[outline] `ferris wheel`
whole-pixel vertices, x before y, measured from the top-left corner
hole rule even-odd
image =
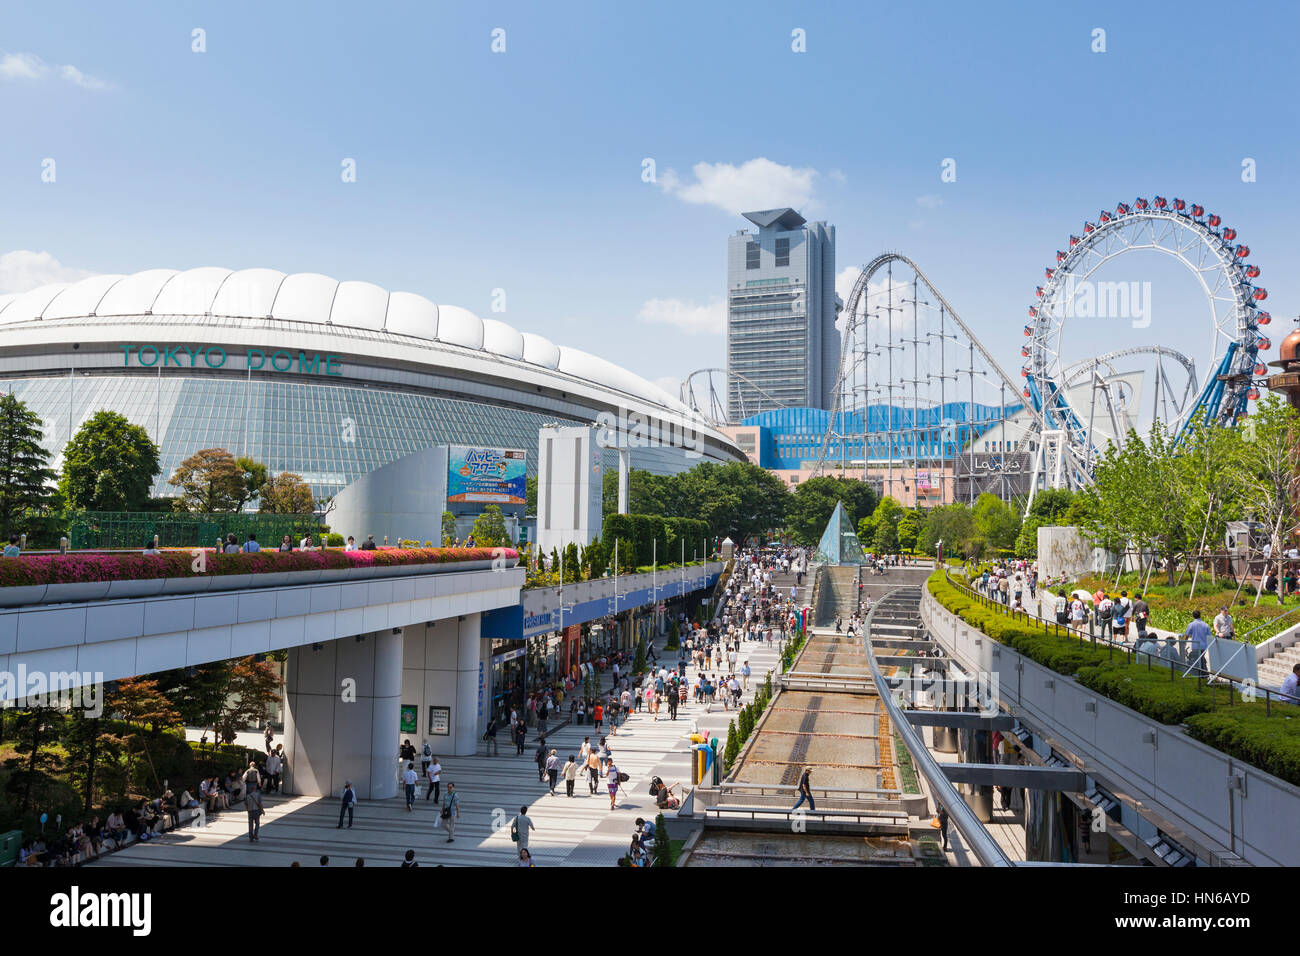
[[[1188,374],[1185,400],[1170,402],[1170,383],[1160,384],[1158,365],[1154,415],[1179,437],[1198,414],[1216,425],[1230,426],[1247,414],[1247,403],[1259,397],[1258,382],[1267,372],[1258,355],[1272,346],[1260,328],[1271,323],[1271,315],[1260,308],[1269,293],[1253,283],[1261,274],[1258,266],[1246,263],[1251,249],[1237,241],[1237,231],[1199,205],[1158,197],[1120,204],[1084,224],[1082,235],[1071,235],[1067,249],[1056,253],[1056,265],[1047,267],[1024,331],[1029,340],[1022,350],[1023,397],[1041,417],[1039,428],[1062,435],[1069,484],[1084,484],[1098,455],[1095,409],[1078,407],[1080,390],[1069,388],[1081,365],[1063,356],[1062,340],[1067,320],[1079,314],[1081,301],[1091,295],[1093,309],[1104,296],[1112,309],[1125,307],[1125,283],[1102,283],[1091,280],[1099,269],[1121,256],[1141,249],[1171,255],[1193,273],[1204,295],[1208,313],[1209,360],[1202,377],[1196,380],[1193,366],[1184,361]]]

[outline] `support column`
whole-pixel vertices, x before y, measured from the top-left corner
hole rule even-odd
[[[481,614],[475,613],[464,616],[458,623],[456,679],[456,699],[453,726],[455,756],[475,755],[481,729],[479,709],[479,672],[481,657]],[[486,727],[487,713],[481,716],[482,726]]]
[[[397,795],[396,757],[399,738],[402,661],[402,637],[389,630],[294,648],[289,651],[286,672],[285,701],[286,791],[294,794],[336,797],[350,780],[361,799],[383,799]]]
[[[991,733],[987,730],[960,730],[958,735],[961,746],[962,763],[992,763]],[[981,822],[988,823],[992,821],[993,804],[993,788],[990,786],[965,784],[962,788],[964,798]]]
[[[398,796],[397,760],[400,736],[400,714],[403,662],[403,637],[401,629],[380,631],[374,639],[374,684],[372,702],[370,767],[371,800]]]
[[[619,475],[618,480],[618,514],[629,514],[629,486],[630,452],[626,447],[618,448]]]
[[[1064,861],[1062,822],[1059,804],[1060,796],[1059,792],[1034,789],[1026,789],[1025,811],[1026,859],[1031,862],[1060,862]]]

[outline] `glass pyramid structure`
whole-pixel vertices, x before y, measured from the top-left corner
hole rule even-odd
[[[861,565],[867,563],[863,549],[841,502],[837,503],[816,550],[814,560],[829,565]]]

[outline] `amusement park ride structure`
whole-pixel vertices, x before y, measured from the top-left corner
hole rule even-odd
[[[1253,283],[1261,274],[1235,230],[1199,205],[1159,196],[1116,205],[1085,224],[1046,271],[1024,330],[1022,385],[1011,378],[924,272],[909,257],[897,252],[882,253],[863,267],[841,314],[842,349],[833,407],[812,474],[859,472],[891,489],[899,476],[918,490],[938,476],[940,502],[957,500],[959,473],[965,472],[965,494],[973,501],[978,490],[991,490],[1008,500],[1012,483],[1027,495],[1026,510],[1041,487],[1084,487],[1109,442],[1122,443],[1139,416],[1134,388],[1119,364],[1137,356],[1153,368],[1154,387],[1141,405],[1179,439],[1198,418],[1218,426],[1231,426],[1247,414],[1268,370],[1259,357],[1272,346],[1261,330],[1272,318],[1261,306],[1268,292]],[[1182,263],[1196,278],[1210,313],[1209,358],[1200,377],[1193,359],[1165,345],[1136,345],[1077,360],[1068,358],[1061,344],[1079,296],[1095,289],[1097,271],[1119,257],[1141,250],[1163,253]],[[713,422],[726,424],[725,404],[711,377],[722,369],[702,369],[682,382],[682,400]],[[980,442],[996,453],[976,455],[976,438],[995,434],[1015,441]],[[990,402],[976,404],[976,379]],[[896,284],[895,267],[912,277]],[[1013,415],[1017,423],[1014,437],[1007,426]]]

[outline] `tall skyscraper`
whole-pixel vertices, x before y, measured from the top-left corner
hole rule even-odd
[[[728,240],[728,415],[733,423],[756,413],[779,407],[832,408],[840,354],[840,338],[835,326],[838,305],[835,289],[835,227],[824,222],[809,223],[791,207],[743,213],[759,231],[740,230]]]

